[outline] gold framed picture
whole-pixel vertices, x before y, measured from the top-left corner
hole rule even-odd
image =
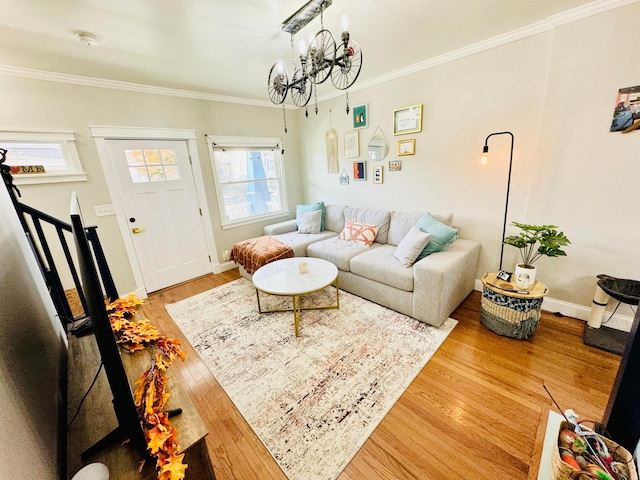
[[[394,135],[399,135],[404,134],[421,132],[422,128],[422,113],[423,105],[419,104],[394,110],[393,115],[393,131]]]
[[[412,155],[416,154],[415,153],[415,139],[409,139],[405,140],[398,140],[398,156]]]

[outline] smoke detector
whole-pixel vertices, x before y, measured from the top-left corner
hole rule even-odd
[[[86,46],[92,47],[93,46],[97,46],[99,43],[97,38],[94,34],[87,32],[76,32],[75,35],[76,39],[81,43]]]

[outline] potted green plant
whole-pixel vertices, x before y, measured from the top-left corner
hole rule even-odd
[[[504,240],[504,244],[513,246],[519,249],[522,263],[517,264],[514,274],[517,281],[519,273],[525,273],[529,275],[529,284],[535,283],[536,267],[532,264],[543,256],[553,257],[566,256],[566,252],[562,248],[571,243],[564,233],[557,230],[559,227],[555,225],[531,225],[515,222],[511,223],[522,230],[518,235],[507,236]]]

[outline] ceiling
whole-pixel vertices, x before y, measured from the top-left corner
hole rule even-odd
[[[281,23],[304,4],[306,0],[4,0],[1,17],[0,64],[25,69],[32,69],[219,95],[267,101],[266,85],[269,69],[276,60],[282,59],[292,74],[291,36],[281,30]],[[362,47],[363,65],[358,82],[369,81],[432,58],[493,37],[538,23],[568,11],[611,0],[503,0],[334,0],[324,13],[324,26],[340,39],[340,15],[347,13],[351,18],[350,36]],[[88,47],[78,42],[74,34],[80,31],[90,32],[98,38],[99,46]],[[295,40],[308,37],[321,28],[319,16],[297,34]],[[318,96],[333,89],[328,82],[320,87]]]

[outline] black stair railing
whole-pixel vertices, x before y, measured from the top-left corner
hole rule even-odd
[[[66,331],[66,325],[86,316],[84,313],[74,318],[65,290],[60,277],[61,267],[57,264],[64,264],[71,276],[84,312],[87,312],[86,302],[77,268],[64,232],[72,233],[71,225],[41,211],[24,204],[18,201],[19,191],[14,185],[9,171],[2,165],[6,151],[0,150],[0,171],[15,208],[24,232],[28,240],[46,283],[58,315]],[[108,264],[98,237],[96,226],[86,227],[86,234],[92,249],[104,291],[106,296],[112,301],[119,297]],[[65,262],[60,261],[57,263],[52,252],[50,240],[45,232],[45,226],[53,227],[60,245],[64,254]],[[32,231],[32,226],[35,231],[35,237]]]

